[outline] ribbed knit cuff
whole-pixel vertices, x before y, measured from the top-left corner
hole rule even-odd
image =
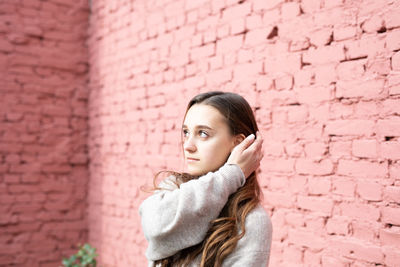
[[[227,175],[231,178],[229,179],[234,179],[239,182],[238,187],[240,187],[244,185],[246,180],[246,177],[245,177],[243,172],[240,167],[236,164],[226,163],[219,169],[221,170],[222,168],[224,172],[226,170]]]

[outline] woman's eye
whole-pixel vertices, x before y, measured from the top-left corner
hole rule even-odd
[[[207,132],[202,130],[199,131],[199,136],[202,137],[208,137],[209,136]]]
[[[183,136],[186,137],[189,135],[188,129],[187,131],[186,129],[182,131]]]

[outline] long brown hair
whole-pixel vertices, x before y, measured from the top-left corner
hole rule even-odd
[[[200,243],[191,247],[183,249],[176,254],[164,259],[158,260],[154,263],[159,264],[163,267],[176,266],[187,266],[201,253],[201,260],[200,267],[220,267],[223,261],[235,248],[239,239],[245,235],[245,219],[248,213],[257,206],[260,200],[260,188],[254,171],[246,180],[244,185],[229,197],[218,218],[212,221],[209,229],[204,240]],[[246,100],[238,94],[225,92],[214,91],[200,94],[191,99],[187,107],[186,112],[195,104],[200,104],[209,105],[217,109],[226,119],[232,135],[242,134],[246,136],[257,133],[258,129],[254,115],[250,106]],[[191,179],[195,179],[198,177],[190,177],[189,174],[172,172],[177,177],[178,185]]]

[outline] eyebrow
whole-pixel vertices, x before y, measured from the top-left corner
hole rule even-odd
[[[201,128],[199,129],[205,129],[214,130],[210,127],[205,125],[197,125],[196,124],[195,129],[197,128],[197,129]],[[189,128],[185,125],[183,125],[182,128]]]

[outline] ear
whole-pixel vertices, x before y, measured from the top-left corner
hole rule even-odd
[[[242,142],[246,137],[244,134],[239,134],[235,136],[234,137],[234,146],[236,146]]]

